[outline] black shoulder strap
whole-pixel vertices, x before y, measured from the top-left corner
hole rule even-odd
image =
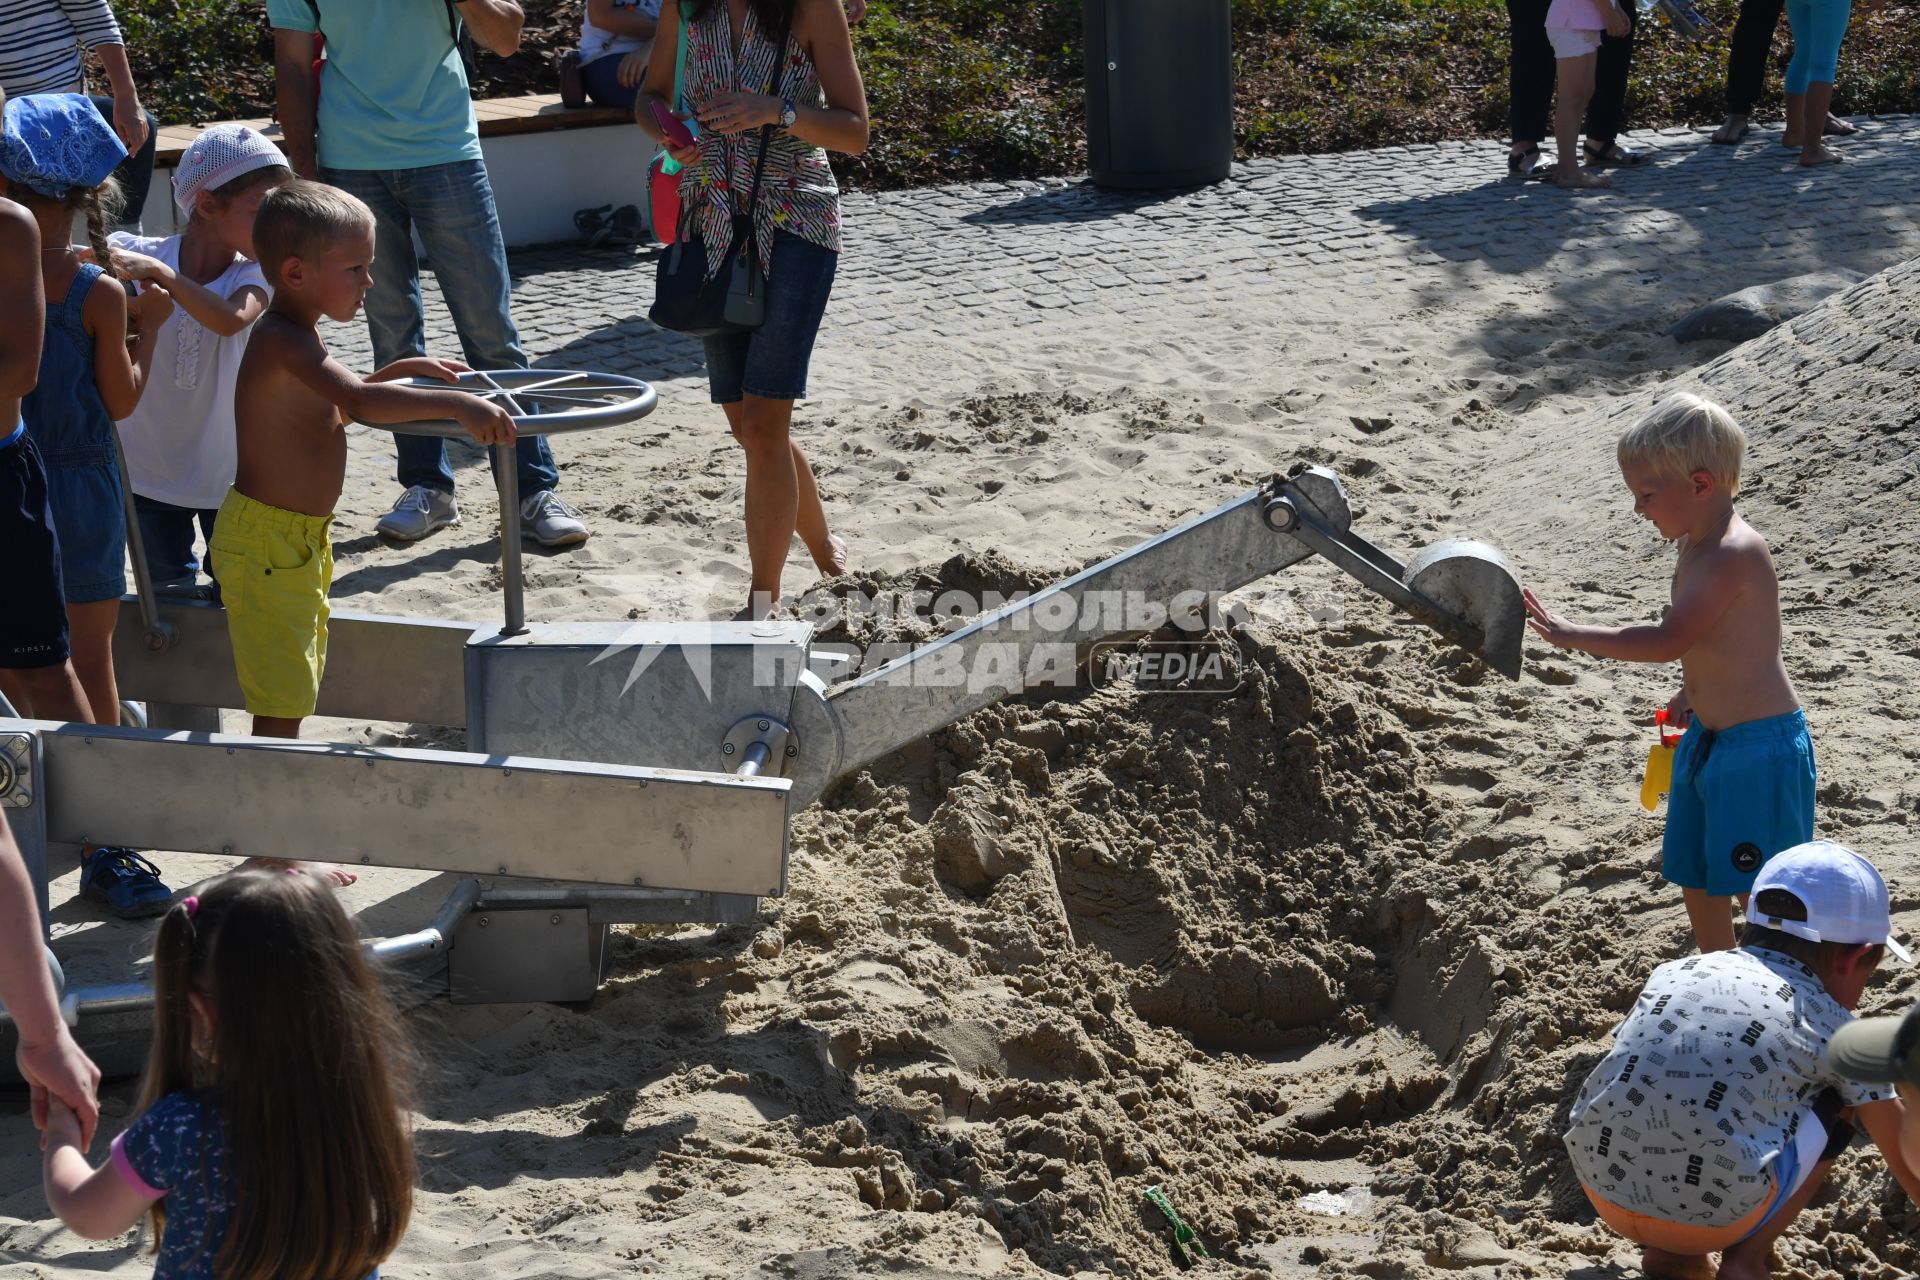
[[[787,48],[790,41],[793,22],[800,0],[794,0],[781,25],[779,38],[776,43],[773,64],[765,92],[769,94],[775,93],[783,84],[787,61]],[[758,193],[774,126],[770,124],[762,127],[759,149],[750,196],[745,216],[751,219],[757,206]]]

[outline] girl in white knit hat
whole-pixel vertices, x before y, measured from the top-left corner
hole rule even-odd
[[[188,221],[183,232],[163,238],[116,233],[110,237],[116,274],[166,292],[176,305],[159,330],[151,380],[137,410],[120,424],[145,554],[156,585],[192,589],[204,559],[195,554],[194,522],[209,541],[218,509],[235,475],[234,385],[248,335],[269,301],[267,281],[253,258],[252,225],[264,196],[294,177],[284,155],[262,134],[239,124],[222,123],[205,130],[186,150],[173,178],[175,199]]]

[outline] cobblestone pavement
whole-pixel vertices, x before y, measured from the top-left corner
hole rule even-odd
[[[1018,374],[1049,376],[1063,371],[1152,380],[1113,339],[1115,320],[1162,341],[1193,331],[1186,357],[1216,363],[1223,381],[1267,371],[1280,353],[1265,321],[1339,329],[1369,301],[1404,315],[1459,300],[1490,274],[1536,276],[1538,305],[1529,315],[1488,314],[1460,337],[1509,358],[1547,341],[1522,319],[1624,307],[1668,322],[1688,306],[1737,288],[1831,265],[1874,271],[1920,252],[1920,117],[1864,119],[1839,168],[1806,172],[1766,129],[1736,149],[1709,145],[1703,130],[1636,134],[1634,143],[1659,149],[1653,165],[1614,173],[1615,190],[1587,195],[1501,180],[1501,143],[1448,143],[1237,164],[1229,182],[1188,194],[1125,194],[1064,180],[983,184],[847,197],[847,246],[814,368],[814,397],[830,400],[841,383],[885,376],[895,348],[937,349],[951,387],[899,386],[900,401]],[[699,400],[701,364],[698,343],[655,330],[644,317],[653,287],[650,253],[552,247],[514,253],[515,313],[536,362],[623,372],[662,383],[669,401]],[[457,349],[450,324],[430,284],[430,341],[437,352]],[[357,367],[371,360],[358,331],[339,346]],[[1259,320],[1226,341],[1217,332],[1223,315]],[[1104,335],[1097,348],[1084,341],[1094,327]]]

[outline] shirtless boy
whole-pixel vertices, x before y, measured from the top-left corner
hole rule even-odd
[[[1676,754],[1663,847],[1663,875],[1680,888],[1701,951],[1729,950],[1735,943],[1728,898],[1745,899],[1760,868],[1776,852],[1811,839],[1817,771],[1805,720],[1782,660],[1778,583],[1766,542],[1734,510],[1745,436],[1726,410],[1693,394],[1677,393],[1666,398],[1618,441],[1618,461],[1638,514],[1650,521],[1662,537],[1679,545],[1669,608],[1660,624],[1615,628],[1573,623],[1547,609],[1529,590],[1525,595],[1531,627],[1552,644],[1619,660],[1682,664],[1683,684],[1669,704],[1672,722],[1688,726]]]
[[[273,287],[273,299],[252,333],[236,384],[237,474],[217,519],[210,550],[223,593],[239,679],[257,736],[297,737],[301,719],[313,713],[325,663],[332,560],[328,529],[345,480],[347,420],[387,423],[454,418],[481,444],[511,443],[515,433],[511,417],[496,405],[459,391],[388,385],[395,379],[426,377],[453,380],[465,366],[428,358],[402,359],[363,381],[330,357],[315,327],[321,315],[342,323],[355,318],[371,282],[375,223],[366,205],[351,195],[318,183],[297,180],[272,192],[261,205],[252,231],[259,263]],[[344,885],[355,877],[340,868],[311,864]]]

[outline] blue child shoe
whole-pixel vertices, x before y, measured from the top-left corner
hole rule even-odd
[[[123,847],[100,847],[83,863],[80,893],[84,900],[100,903],[120,918],[142,918],[163,914],[171,906],[172,892],[161,880],[157,866],[131,849]]]

